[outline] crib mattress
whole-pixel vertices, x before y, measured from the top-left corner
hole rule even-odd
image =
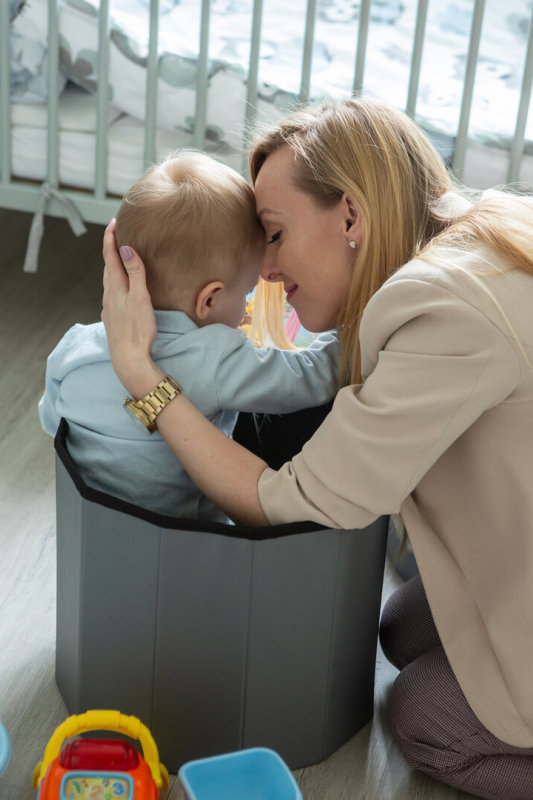
[[[59,104],[59,179],[62,186],[89,189],[94,187],[96,129],[96,98],[75,86],[71,85],[62,93]],[[109,112],[107,143],[108,164],[106,189],[108,193],[119,197],[138,179],[144,168],[144,124],[140,121],[111,105]],[[12,172],[15,177],[40,181],[46,180],[47,154],[46,108],[42,105],[19,104],[12,107]],[[505,182],[510,151],[499,141],[470,140],[467,151],[464,182],[471,187],[485,188]],[[156,139],[156,157],[161,158],[169,152],[180,148],[193,146],[193,135],[187,131],[158,129]],[[242,148],[232,147],[221,141],[206,144],[206,150],[222,161],[239,171],[245,157]],[[527,152],[522,161],[520,179],[524,184],[533,187],[533,155]]]

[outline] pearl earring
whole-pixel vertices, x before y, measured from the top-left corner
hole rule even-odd
[[[355,249],[356,247],[356,242],[353,240],[349,240],[349,242],[348,243],[351,248]]]

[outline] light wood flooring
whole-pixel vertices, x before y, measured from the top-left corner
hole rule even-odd
[[[46,356],[70,324],[98,320],[101,306],[101,226],[91,225],[86,235],[76,240],[65,221],[47,217],[38,273],[32,276],[22,272],[26,240],[31,220],[29,214],[0,210],[0,658],[0,718],[10,734],[13,751],[11,761],[0,781],[0,800],[29,800],[37,795],[32,788],[32,772],[54,730],[68,715],[54,680],[55,614],[55,515],[53,446],[50,438],[41,431],[36,407],[43,388]],[[384,711],[388,689],[396,673],[378,650],[374,720],[325,762],[295,772],[305,800],[458,800],[469,797],[410,770],[388,734]],[[384,597],[400,583],[395,571],[387,567]],[[176,777],[172,777],[168,800],[184,800]]]

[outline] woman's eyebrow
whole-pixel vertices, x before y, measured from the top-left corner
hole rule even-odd
[[[276,216],[281,215],[281,212],[275,210],[267,207],[262,209],[258,212],[258,216],[260,220],[261,220],[264,215],[267,214],[275,215]]]

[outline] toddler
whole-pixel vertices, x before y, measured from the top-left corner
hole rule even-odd
[[[157,334],[152,349],[153,358],[165,374],[177,374],[186,396],[221,430],[231,436],[239,412],[284,413],[329,402],[336,392],[339,354],[338,336],[333,332],[320,335],[306,350],[283,350],[273,346],[258,349],[239,327],[245,314],[246,298],[258,282],[265,244],[265,234],[257,219],[252,188],[237,172],[201,152],[182,151],[149,168],[125,195],[117,215],[116,230],[117,243],[134,246],[146,265],[148,287],[156,313]],[[45,392],[38,405],[43,430],[54,436],[62,416],[68,423],[67,447],[87,485],[154,512],[176,517],[227,521],[226,517],[197,488],[157,431],[151,435],[120,403],[125,393],[112,368],[103,324],[75,325],[66,333],[47,360]]]

